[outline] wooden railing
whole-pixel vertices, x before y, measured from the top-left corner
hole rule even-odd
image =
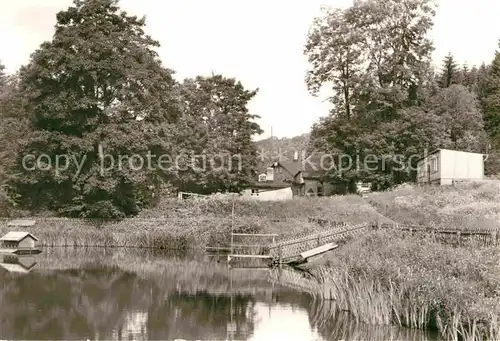
[[[371,224],[365,223],[352,226],[346,225],[321,232],[312,234],[308,234],[304,236],[295,236],[289,239],[281,241],[270,246],[269,247],[269,252],[273,259],[280,263],[287,263],[292,261],[296,258],[303,252],[327,243],[336,242],[342,242],[371,227]]]
[[[228,261],[235,258],[250,258],[271,259],[271,256],[268,251],[268,245],[274,244],[278,234],[270,234],[248,233],[231,233],[230,253],[228,256]],[[243,237],[247,239],[247,241],[249,237],[251,240],[250,242],[246,243],[241,242],[237,243],[234,242],[234,237]],[[255,239],[260,240],[272,239],[272,243],[266,243],[260,242],[257,244],[255,244]]]
[[[232,258],[240,257],[245,258],[269,258],[275,263],[289,263],[299,260],[301,253],[329,243],[337,243],[341,244],[356,236],[369,230],[384,229],[389,229],[406,233],[419,233],[426,234],[440,242],[462,245],[471,242],[475,245],[500,246],[500,234],[497,229],[478,228],[470,229],[446,229],[408,224],[366,223],[355,225],[319,219],[310,218],[308,221],[330,226],[326,230],[314,233],[308,232],[277,241],[278,234],[254,234],[236,233],[232,234],[232,245],[224,249],[230,251]],[[248,241],[244,243],[234,243],[233,238],[237,236],[258,239],[273,238],[271,243],[252,243]]]
[[[389,224],[386,223],[382,224],[373,224],[373,228],[378,229],[390,229],[408,232],[413,234],[415,233],[426,234],[438,241],[455,244],[463,244],[469,242],[474,242],[481,245],[488,246],[496,246],[500,245],[500,229],[483,228],[483,227],[459,229],[453,228],[438,228],[430,226],[423,226],[408,224]]]

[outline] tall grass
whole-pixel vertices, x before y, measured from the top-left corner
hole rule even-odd
[[[419,225],[434,226],[439,228],[472,229],[480,228],[492,230],[500,230],[500,188],[489,184],[462,184],[454,186],[414,186],[406,185],[391,191],[370,194],[367,200],[384,216],[399,223],[410,223]]]
[[[297,197],[292,200],[278,201],[259,201],[240,199],[234,200],[236,216],[245,217],[260,217],[268,219],[274,222],[292,220],[307,221],[307,217],[313,217],[355,224],[371,221],[387,221],[376,210],[358,196],[354,195],[346,196],[320,197],[305,198]],[[191,199],[180,202],[172,199],[165,199],[154,209],[142,212],[140,216],[144,218],[157,217],[163,217],[174,212],[190,215],[206,215],[231,216],[233,199],[221,197],[216,199]]]
[[[377,231],[343,248],[330,259],[328,264],[312,271],[322,286],[319,296],[335,301],[339,309],[349,311],[356,321],[372,324],[385,325],[395,324],[401,326],[420,329],[437,329],[444,338],[452,340],[497,340],[500,336],[500,264],[500,254],[497,248],[456,248],[436,243],[429,239],[421,238],[403,238],[393,233]]]
[[[121,247],[140,247],[185,250],[190,249],[201,249],[205,246],[216,246],[228,243],[232,224],[231,214],[233,201],[229,199],[220,198],[216,199],[197,199],[181,201],[166,199],[155,209],[142,212],[139,217],[125,219],[121,221],[108,221],[39,217],[32,218],[37,221],[35,226],[22,229],[34,234],[40,241],[40,246]],[[300,234],[315,232],[325,228],[308,220],[309,217],[319,218],[356,224],[368,221],[388,222],[368,204],[356,196],[327,198],[303,198],[287,201],[265,202],[237,199],[235,203],[235,217],[234,222],[235,232],[246,233],[272,233],[279,234],[279,238]],[[9,219],[0,219],[0,234],[13,230],[7,224]]]
[[[321,330],[325,339],[332,340],[364,341],[368,340],[373,341],[403,340],[422,341],[426,341],[437,340],[436,336],[432,333],[420,331],[413,329],[403,328],[392,326],[377,326],[361,323],[353,318],[351,313],[341,310],[336,302],[332,300],[315,300],[311,308],[311,317],[312,325]]]

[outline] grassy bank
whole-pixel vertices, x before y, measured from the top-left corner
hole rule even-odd
[[[313,274],[321,283],[323,298],[334,300],[340,309],[348,310],[357,321],[372,324],[387,325],[394,324],[412,328],[425,329],[438,329],[442,336],[450,340],[498,340],[500,336],[500,257],[499,250],[495,248],[457,248],[437,243],[429,239],[412,237],[404,237],[394,232],[377,231],[371,233],[341,249],[330,258],[326,265],[314,270]]]
[[[369,194],[367,201],[383,215],[399,223],[410,223],[419,225],[434,226],[440,228],[473,229],[480,227],[485,229],[498,230],[500,226],[500,188],[492,184],[481,184],[465,184],[454,186],[428,186],[422,187],[405,185],[391,191]]]
[[[356,224],[367,221],[387,221],[358,196],[328,198],[302,198],[290,201],[276,202],[263,202],[244,200],[236,200],[234,222],[231,217],[233,201],[229,199],[197,199],[180,202],[176,200],[167,199],[154,209],[142,212],[140,216],[116,222],[108,222],[58,218],[35,217],[37,224],[31,228],[22,228],[38,237],[42,246],[122,247],[142,247],[183,250],[201,248],[205,246],[227,242],[233,223],[236,232],[261,233],[276,233],[284,237],[300,233],[314,232],[322,227],[308,222],[308,216]],[[0,235],[13,229],[6,225],[10,219],[1,219],[0,224]]]
[[[348,311],[359,322],[382,325],[396,325],[421,329],[437,329],[445,339],[474,341],[479,340],[500,340],[500,252],[499,248],[465,245],[446,245],[424,234],[412,236],[400,231],[373,231],[334,253],[323,266],[312,271],[321,284],[320,297],[334,300],[339,309]],[[427,187],[403,186],[392,191],[369,194],[367,201],[381,213],[397,223],[432,226],[437,228],[454,229],[480,229],[496,230],[500,229],[500,189],[491,185],[471,184],[451,187]]]

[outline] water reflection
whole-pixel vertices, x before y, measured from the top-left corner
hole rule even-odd
[[[37,264],[34,256],[20,256],[13,254],[8,254],[4,255],[0,255],[0,266],[6,270],[10,272],[17,273],[27,273],[31,271]]]
[[[106,250],[82,251],[50,250],[32,259],[38,266],[21,266],[18,260],[8,259],[5,264],[20,266],[25,270],[22,274],[12,272],[8,267],[0,270],[1,287],[0,292],[0,332],[3,338],[15,340],[60,340],[79,339],[102,340],[246,340],[251,341],[278,340],[300,341],[317,340],[389,340],[400,335],[401,329],[375,330],[354,325],[347,315],[333,314],[334,308],[321,301],[315,301],[308,295],[269,281],[267,272],[260,270],[229,270],[224,264],[210,263],[198,260],[194,256],[145,254],[137,251],[125,250],[110,252]],[[397,339],[422,340],[429,335],[420,333],[408,338],[409,334]]]

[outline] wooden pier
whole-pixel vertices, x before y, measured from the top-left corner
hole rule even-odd
[[[335,227],[325,231],[313,234],[309,234],[295,237],[272,244],[269,248],[269,252],[275,262],[280,264],[305,262],[310,257],[317,256],[321,254],[337,248],[339,243],[343,243],[368,229],[372,226],[366,222],[362,224],[350,226],[345,224],[340,227]]]
[[[271,264],[293,264],[293,265],[305,263],[308,259],[319,256],[325,253],[335,249],[342,243],[369,228],[372,224],[363,224],[351,226],[344,224],[339,224],[324,231],[316,233],[300,235],[278,241],[278,234],[273,234],[231,233],[231,244],[222,246],[212,246],[206,247],[206,251],[211,252],[222,252],[227,255],[228,261],[239,258],[269,260]],[[235,244],[235,238],[245,238],[247,242],[240,241]]]
[[[231,238],[230,253],[227,257],[228,261],[237,258],[244,258],[265,259],[272,260],[272,256],[266,251],[268,249],[268,245],[275,243],[278,234],[240,233],[231,233]],[[246,244],[242,243],[234,244],[234,237],[240,238],[253,239],[251,244]],[[267,240],[271,239],[271,243],[265,242],[266,238]],[[254,244],[259,240],[260,240],[259,244]],[[264,242],[261,242],[263,238]]]
[[[459,244],[472,243],[483,245],[500,245],[500,233],[496,230],[480,228],[470,229],[440,229],[432,227],[407,224],[384,224],[368,222],[356,225],[351,225],[341,222],[310,218],[309,223],[315,223],[323,227],[324,231],[313,233],[306,233],[279,240],[277,234],[231,233],[231,244],[226,246],[207,248],[207,251],[227,251],[228,261],[239,258],[268,260],[269,265],[277,265],[286,264],[296,266],[307,263],[309,260],[336,249],[343,244],[370,230],[387,229],[413,234],[418,233],[425,234],[439,242]],[[235,237],[247,239],[235,243]]]

